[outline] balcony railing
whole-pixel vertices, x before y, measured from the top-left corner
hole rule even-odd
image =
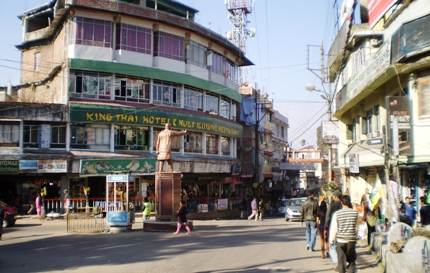
[[[366,65],[363,66],[361,70],[356,73],[352,77],[348,79],[346,83],[342,88],[336,95],[336,111],[342,108],[348,102],[354,98],[365,89],[368,85],[372,83],[380,77],[388,68],[390,64],[390,43],[384,43],[378,51],[374,55],[369,57],[370,62]]]

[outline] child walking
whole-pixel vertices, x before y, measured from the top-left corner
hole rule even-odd
[[[188,224],[186,216],[187,212],[185,204],[185,201],[181,200],[180,202],[180,206],[177,212],[177,229],[175,233],[173,234],[179,234],[179,233],[181,229],[184,225],[187,231],[187,235],[191,233],[191,230]]]

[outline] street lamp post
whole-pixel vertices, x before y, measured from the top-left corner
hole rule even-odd
[[[316,86],[312,84],[308,84],[304,87],[307,91],[320,93],[320,97],[324,100],[326,101],[328,107],[327,112],[329,116],[329,121],[332,121],[332,106],[334,98],[334,94],[331,90],[330,85],[329,86],[329,90],[325,90],[324,84],[322,84],[322,90],[315,87]],[[328,166],[327,181],[331,183],[332,177],[332,145],[330,142],[328,152]]]

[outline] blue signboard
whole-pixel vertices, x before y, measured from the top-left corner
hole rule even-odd
[[[130,221],[129,217],[129,213],[126,211],[108,211],[107,214],[107,222],[108,226],[115,227],[115,226],[124,227],[128,226]]]
[[[37,170],[38,168],[38,164],[37,160],[20,160],[19,163],[19,169],[22,170]]]

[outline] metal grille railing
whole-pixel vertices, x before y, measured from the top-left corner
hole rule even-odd
[[[67,223],[67,233],[98,233],[103,232],[107,230],[106,219],[101,217],[96,217],[95,215],[84,213],[72,213],[66,215]]]

